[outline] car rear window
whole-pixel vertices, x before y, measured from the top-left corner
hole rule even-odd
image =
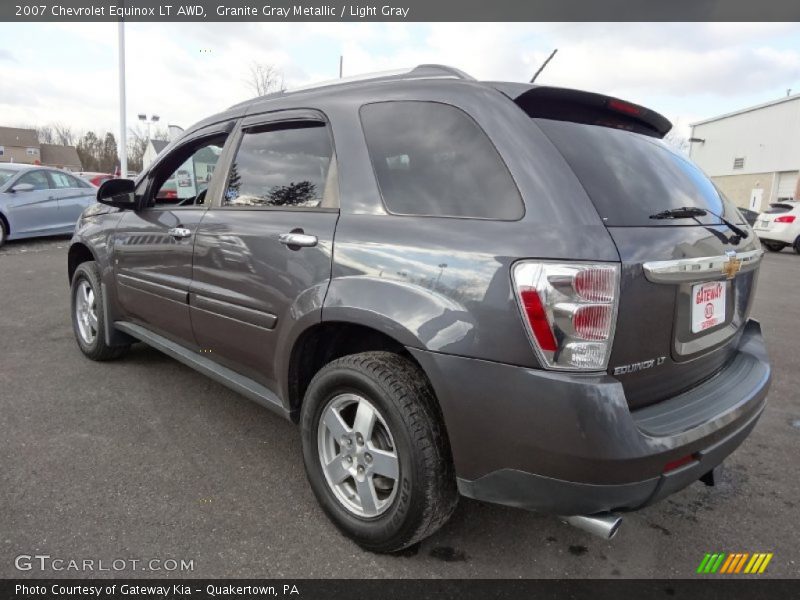
[[[372,165],[387,209],[394,214],[515,220],[522,217],[524,210],[520,194],[509,172],[492,143],[471,117],[456,107],[439,103],[419,101],[395,101],[365,105],[361,110],[361,118]]]
[[[533,119],[564,157],[582,184],[604,222],[607,226],[663,226],[719,223],[719,219],[711,215],[689,219],[651,219],[651,215],[670,209],[691,206],[705,209],[741,224],[743,219],[733,205],[723,197],[707,176],[689,160],[669,148],[661,141],[633,133],[604,127],[544,119]]]

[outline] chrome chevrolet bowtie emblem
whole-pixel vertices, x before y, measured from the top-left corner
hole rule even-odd
[[[733,279],[740,270],[741,269],[742,261],[736,257],[736,253],[732,251],[729,251],[725,253],[728,256],[728,260],[723,264],[721,270],[727,279]]]

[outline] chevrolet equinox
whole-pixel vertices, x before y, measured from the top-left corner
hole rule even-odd
[[[307,478],[322,508],[342,532],[370,551],[395,552],[433,534],[452,514],[459,495],[551,514],[610,539],[621,522],[620,513],[649,505],[699,480],[712,484],[716,467],[749,435],[764,408],[771,372],[759,324],[749,318],[762,252],[758,240],[737,210],[695,165],[661,141],[672,125],[663,116],[642,106],[596,93],[518,83],[477,81],[455,68],[424,65],[404,71],[282,92],[244,102],[195,125],[167,147],[136,181],[106,181],[78,222],[68,255],[72,321],[78,346],[87,357],[99,361],[120,358],[135,341],[148,344],[299,424]],[[176,194],[158,193],[177,174]]]

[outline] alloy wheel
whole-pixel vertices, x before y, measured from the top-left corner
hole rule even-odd
[[[328,485],[340,503],[351,513],[362,518],[376,518],[388,510],[397,494],[400,472],[400,464],[394,440],[385,420],[375,406],[362,396],[352,393],[344,393],[336,396],[330,400],[322,412],[318,425],[318,449],[320,463]]]
[[[75,316],[78,327],[79,333],[84,343],[88,345],[93,344],[98,332],[98,323],[96,301],[96,297],[93,289],[89,282],[84,279],[80,281],[76,289],[75,306]]]

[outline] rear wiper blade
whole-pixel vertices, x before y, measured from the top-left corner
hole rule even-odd
[[[681,207],[677,208],[665,210],[650,216],[651,219],[667,219],[690,218],[707,215],[708,211],[705,209],[697,207]]]
[[[680,207],[677,208],[665,210],[650,216],[651,219],[666,219],[689,218],[694,218],[700,216],[704,216],[709,214],[716,217],[737,235],[744,239],[748,237],[748,232],[740,228],[720,215],[704,208],[696,207]]]

